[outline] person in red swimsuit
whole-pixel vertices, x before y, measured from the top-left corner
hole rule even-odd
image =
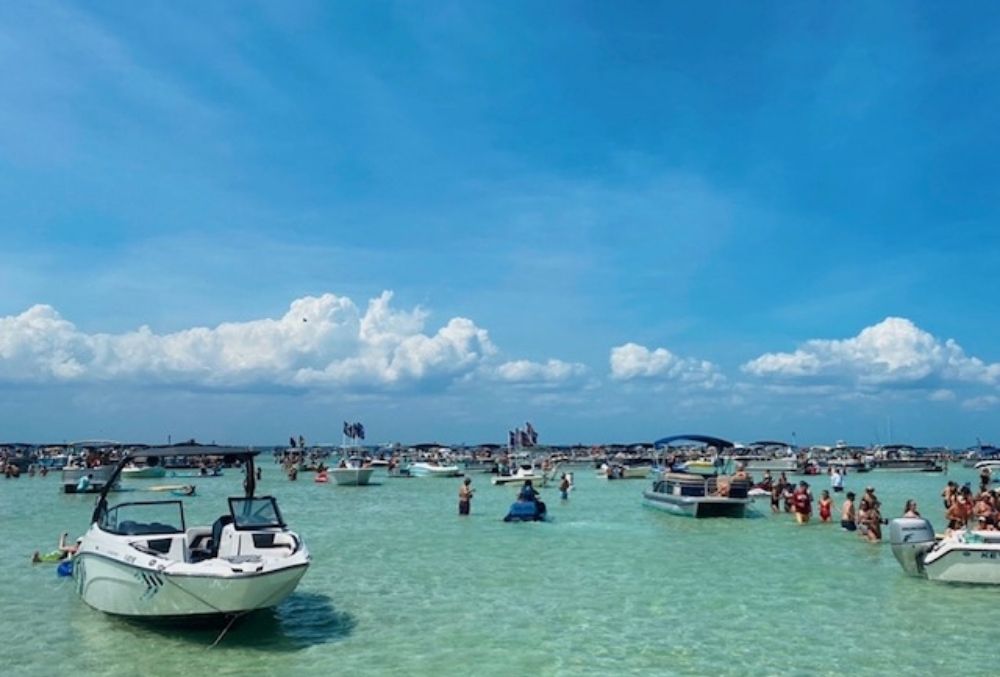
[[[821,493],[821,497],[818,504],[818,514],[822,522],[830,522],[832,511],[832,500],[827,490],[823,490]]]

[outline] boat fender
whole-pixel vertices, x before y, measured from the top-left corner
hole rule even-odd
[[[59,577],[69,577],[73,575],[73,561],[70,559],[59,563],[56,570]]]

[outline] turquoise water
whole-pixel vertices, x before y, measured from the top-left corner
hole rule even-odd
[[[0,509],[4,525],[0,663],[25,676],[69,670],[76,674],[349,675],[433,675],[782,674],[994,674],[996,650],[993,644],[1000,590],[936,584],[903,576],[887,545],[870,545],[832,525],[796,526],[789,515],[772,516],[765,502],[759,517],[743,520],[694,520],[669,515],[641,506],[646,481],[600,481],[586,468],[576,470],[577,488],[564,504],[552,488],[542,492],[554,521],[543,524],[505,524],[500,521],[517,489],[490,486],[487,475],[473,475],[477,491],[470,518],[457,517],[457,479],[380,479],[380,485],[356,488],[314,484],[309,474],[292,484],[266,464],[260,492],[277,496],[287,522],[307,540],[314,562],[295,595],[279,608],[241,621],[211,650],[219,629],[161,628],[112,618],[91,610],[77,598],[70,581],[56,578],[54,567],[27,563],[32,550],[52,550],[61,530],[76,536],[86,528],[94,497],[60,495],[57,476],[0,480]],[[944,527],[939,492],[947,478],[975,482],[974,471],[953,466],[947,474],[871,473],[847,477],[847,487],[858,492],[869,482],[877,487],[886,517],[898,515],[906,498],[913,497],[939,530]],[[240,493],[238,476],[198,480],[198,496],[186,500],[188,524],[208,523],[224,510],[224,496]],[[814,494],[826,486],[825,478],[816,478]],[[150,497],[138,492],[117,497]]]

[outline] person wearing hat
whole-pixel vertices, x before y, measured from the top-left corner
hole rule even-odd
[[[472,479],[468,477],[464,479],[459,491],[459,515],[466,516],[470,514],[471,501],[473,496],[474,490],[471,486]]]

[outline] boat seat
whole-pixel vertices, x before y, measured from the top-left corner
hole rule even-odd
[[[212,525],[212,535],[209,547],[209,558],[214,558],[218,556],[222,533],[225,526],[233,523],[233,517],[227,514],[219,517]]]
[[[227,525],[233,522],[231,515],[222,515],[212,525],[210,534],[200,533],[194,536],[189,547],[189,561],[194,562],[199,562],[204,560],[216,558],[218,554],[223,528]]]

